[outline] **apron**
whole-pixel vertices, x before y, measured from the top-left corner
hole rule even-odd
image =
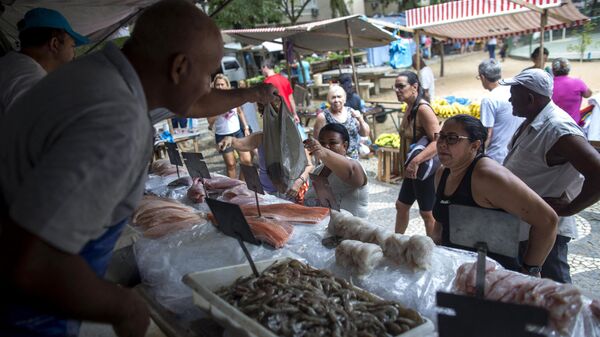
[[[11,303],[3,305],[1,309],[3,317],[0,318],[0,336],[23,337],[42,337],[59,336],[74,337],[78,336],[81,323],[80,321],[65,318],[44,313],[23,303]],[[114,247],[128,219],[126,219],[108,228],[104,234],[98,238],[88,242],[83,248],[79,254],[83,258],[98,277],[103,278],[106,271],[113,252]]]

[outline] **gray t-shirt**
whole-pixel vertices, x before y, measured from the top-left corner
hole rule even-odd
[[[512,106],[509,101],[510,97],[510,86],[499,86],[491,90],[489,97],[486,97],[481,100],[481,122],[487,128],[492,128],[492,136],[490,144],[486,150],[486,154],[499,163],[502,164],[508,152],[507,145],[517,129],[525,119],[512,115]]]
[[[368,193],[367,184],[357,188],[350,185],[344,182],[338,177],[332,173],[327,177],[333,193],[341,209],[345,209],[354,215],[363,218],[368,217],[368,204],[369,200]],[[312,183],[305,196],[305,205],[310,206],[314,206],[319,205],[317,196]],[[313,174],[319,174],[325,165],[321,164],[314,169]],[[366,174],[363,166],[363,172]]]
[[[45,77],[47,73],[40,64],[30,57],[18,52],[12,51],[0,58],[0,118],[2,118],[15,100],[32,87],[40,80]]]
[[[148,162],[151,156],[153,132],[141,83],[134,69],[118,48],[109,43],[103,50],[65,65],[45,77],[13,105],[0,127],[0,205],[16,223],[58,249],[75,254],[89,241],[101,236],[107,228],[128,217],[142,197]]]

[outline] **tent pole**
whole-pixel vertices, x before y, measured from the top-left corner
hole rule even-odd
[[[360,92],[359,88],[360,88],[358,80],[357,72],[354,59],[353,47],[354,49],[352,34],[350,26],[348,20],[345,21],[345,22],[348,39],[350,57],[352,69],[353,77],[357,94],[358,94],[360,98]]]
[[[421,58],[420,43],[420,30],[415,30],[414,38],[416,41],[415,40],[416,48],[416,63],[414,66],[418,74],[421,65],[420,62]]]
[[[540,45],[540,51],[538,57],[539,57],[538,61],[539,67],[543,70],[545,65],[544,62],[544,45],[545,27],[547,23],[548,15],[548,10],[544,9],[542,14],[541,17],[541,24]]]
[[[444,77],[444,41],[439,41],[440,55],[441,59],[440,62],[440,77]]]

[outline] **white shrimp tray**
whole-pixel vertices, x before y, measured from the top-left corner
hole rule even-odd
[[[193,290],[193,299],[195,304],[208,313],[222,326],[228,329],[236,336],[263,337],[279,337],[255,320],[249,317],[227,302],[213,292],[224,286],[232,284],[240,277],[250,275],[252,272],[248,263],[244,264],[207,270],[206,271],[190,273],[183,277],[183,282]],[[424,316],[425,323],[396,337],[415,337],[428,336],[435,331],[435,327],[431,321]],[[257,270],[261,272],[277,261],[283,261],[288,258],[282,258],[278,259],[271,259],[255,262]]]

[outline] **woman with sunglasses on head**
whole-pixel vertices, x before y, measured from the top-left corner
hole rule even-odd
[[[432,212],[435,197],[434,178],[433,174],[423,180],[417,179],[417,174],[420,164],[430,159],[436,155],[436,149],[434,134],[439,132],[439,122],[432,108],[425,99],[420,83],[416,74],[410,71],[404,71],[398,75],[393,88],[397,96],[398,101],[406,103],[407,107],[400,128],[402,158],[406,158],[413,144],[425,136],[430,143],[404,167],[404,177],[396,205],[396,215],[395,232],[404,234],[408,225],[410,208],[416,199],[419,206],[420,214],[424,222],[427,235],[431,236],[435,221]]]
[[[478,119],[468,115],[457,115],[447,119],[440,132],[435,135],[438,155],[442,165],[435,174],[436,190],[436,198],[433,211],[436,221],[433,238],[435,242],[444,246],[463,248],[452,244],[449,239],[449,229],[452,225],[449,221],[449,206],[453,204],[499,210],[515,215],[531,226],[527,248],[519,263],[514,259],[488,254],[506,268],[535,275],[539,275],[539,269],[553,245],[556,235],[558,217],[548,204],[516,176],[494,160],[484,155],[484,144],[487,137],[487,130]]]

